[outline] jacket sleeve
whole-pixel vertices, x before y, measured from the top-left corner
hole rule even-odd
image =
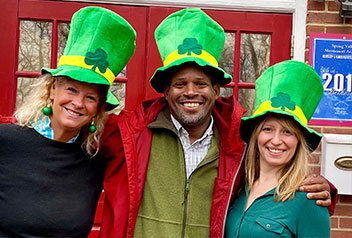
[[[338,198],[338,193],[337,189],[333,184],[328,181],[330,188],[331,200],[331,204],[328,208],[328,210],[331,217],[334,213],[336,205]]]
[[[117,121],[116,115],[110,115],[108,121],[106,122],[104,132],[101,138],[101,153],[109,160],[105,171],[104,184],[104,190],[105,196],[101,228],[99,237],[125,237],[127,227],[128,201],[128,191],[127,172],[125,160],[125,156],[120,132]]]
[[[10,124],[16,122],[16,118],[11,116],[1,116],[0,114],[0,124]]]
[[[100,153],[104,155],[109,161],[114,160],[120,157],[122,152],[123,155],[122,146],[122,144],[120,132],[117,121],[117,116],[113,114],[110,114],[106,123],[105,122],[104,131],[100,139]]]

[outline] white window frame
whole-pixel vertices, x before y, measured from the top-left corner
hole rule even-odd
[[[305,54],[306,30],[307,0],[272,0],[268,1],[264,0],[257,0],[253,1],[249,0],[62,0],[65,1],[73,1],[116,4],[133,5],[151,6],[174,7],[198,7],[208,9],[243,11],[262,12],[285,13],[293,13],[292,40],[293,46],[292,59],[304,62]]]

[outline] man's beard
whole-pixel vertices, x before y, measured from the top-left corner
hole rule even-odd
[[[179,122],[183,127],[198,126],[199,126],[204,119],[205,119],[206,115],[206,114],[203,110],[200,114],[192,115],[181,113],[183,112],[177,113],[178,115]]]

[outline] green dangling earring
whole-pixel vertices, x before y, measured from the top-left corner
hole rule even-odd
[[[88,129],[88,130],[90,133],[94,133],[96,130],[96,125],[95,127],[94,122],[93,120],[91,124]]]
[[[45,108],[44,107],[42,111],[45,116],[50,116],[52,114],[52,110],[51,105],[49,102],[48,104]]]

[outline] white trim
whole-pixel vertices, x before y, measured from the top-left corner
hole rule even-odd
[[[102,3],[134,5],[151,6],[178,7],[197,7],[211,9],[227,10],[258,11],[264,12],[263,11],[292,13],[295,7],[295,0],[272,0],[268,1],[264,0],[257,0],[255,1],[247,0],[191,0],[193,1],[187,0],[62,0],[65,1],[73,1]]]
[[[305,56],[306,31],[306,27],[307,5],[307,0],[296,0],[296,5],[295,10],[293,16],[293,27],[292,31],[293,39],[293,59],[299,61],[304,62]]]
[[[264,0],[257,0],[253,1],[249,0],[180,0],[63,0],[63,1],[100,3],[119,4],[130,5],[151,6],[174,7],[198,7],[208,9],[242,11],[270,12],[277,13],[293,13],[293,27],[292,31],[293,49],[292,59],[304,62],[305,54],[306,32],[307,0],[272,0],[268,1]]]

